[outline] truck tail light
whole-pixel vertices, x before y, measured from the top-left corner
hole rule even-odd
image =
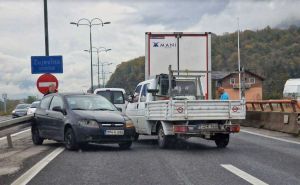
[[[186,126],[178,125],[174,125],[173,127],[173,131],[176,133],[184,133],[188,132],[188,127]]]
[[[236,133],[240,132],[240,125],[236,124],[237,125],[229,125],[226,130],[230,131],[231,132]]]

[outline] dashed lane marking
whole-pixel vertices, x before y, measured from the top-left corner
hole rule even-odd
[[[229,171],[234,174],[245,180],[250,183],[254,185],[268,185],[268,184],[249,174],[243,171],[232,165],[228,164],[221,164],[221,166]]]

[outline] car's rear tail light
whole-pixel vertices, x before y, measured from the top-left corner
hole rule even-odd
[[[174,125],[173,127],[173,131],[176,133],[183,133],[188,132],[188,127],[186,126],[178,125]]]

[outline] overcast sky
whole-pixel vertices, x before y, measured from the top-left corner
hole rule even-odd
[[[71,21],[77,21],[81,18],[100,18],[104,21],[108,21],[112,23],[103,27],[98,26],[92,27],[93,46],[111,48],[110,52],[100,54],[100,62],[111,62],[115,64],[104,68],[106,72],[113,72],[116,66],[122,62],[144,55],[144,32],[164,31],[169,32],[178,31],[201,32],[211,32],[221,35],[226,32],[233,32],[237,30],[237,17],[239,17],[241,30],[249,29],[254,30],[261,29],[267,26],[283,28],[293,24],[300,25],[300,1],[284,0],[275,1],[219,0],[202,1],[190,0],[153,0],[149,1],[133,0],[106,1],[96,0],[75,0],[71,1],[55,0],[48,0],[49,39],[50,47],[50,55],[62,55],[64,64],[64,74],[55,74],[59,81],[59,91],[62,92],[86,90],[90,85],[90,62],[89,53],[82,50],[89,49],[89,27],[69,25]],[[30,95],[42,97],[36,87],[36,80],[41,75],[31,74],[31,67],[30,56],[45,56],[44,41],[44,29],[43,0],[36,0],[32,1],[26,0],[0,0],[0,94],[7,93],[9,99],[24,98]],[[97,84],[96,74],[93,83]],[[97,72],[95,66],[93,74]],[[93,59],[96,63],[96,54]]]

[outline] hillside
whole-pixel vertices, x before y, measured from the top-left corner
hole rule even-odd
[[[264,99],[281,98],[285,81],[290,78],[300,78],[300,28],[292,26],[290,28],[285,30],[267,28],[256,31],[246,30],[240,33],[241,65],[246,69],[261,75],[265,77],[264,86]],[[212,70],[216,71],[232,71],[237,69],[237,33],[223,34],[222,36],[212,35]],[[138,82],[142,81],[144,78],[144,57],[140,57],[135,59],[125,62],[118,66],[116,70],[108,82],[108,86],[113,87],[120,87],[124,88],[128,91],[133,91]]]

